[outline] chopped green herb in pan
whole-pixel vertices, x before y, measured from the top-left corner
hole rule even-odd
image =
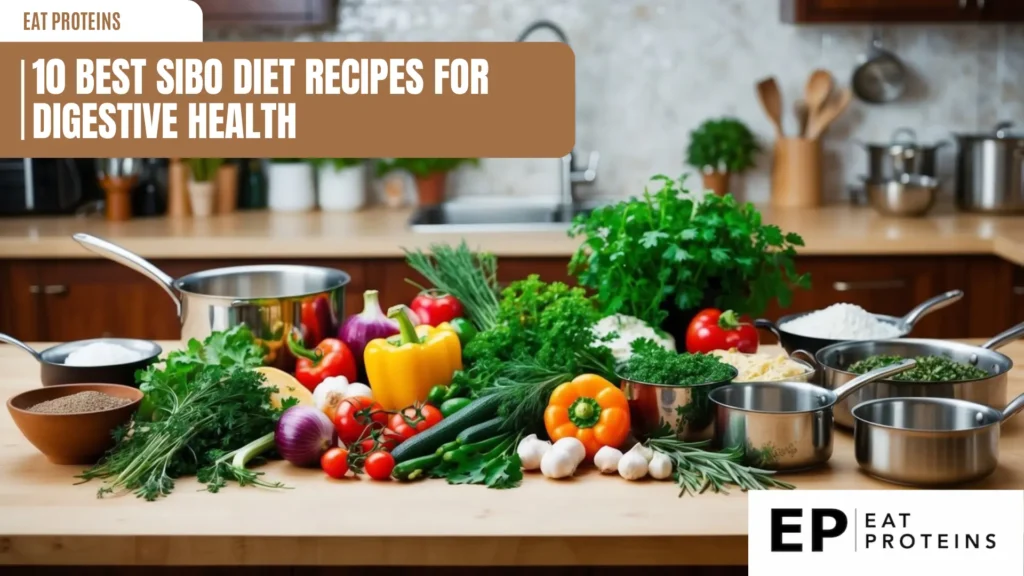
[[[959,362],[943,356],[930,355],[915,358],[917,365],[913,368],[889,378],[898,381],[927,382],[943,382],[983,379],[991,375],[986,371],[971,365]],[[875,355],[851,364],[847,369],[851,372],[862,374],[878,368],[895,364],[905,358],[894,355]]]

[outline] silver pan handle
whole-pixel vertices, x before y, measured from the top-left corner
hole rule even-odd
[[[20,348],[33,356],[37,361],[41,361],[41,357],[40,353],[22,341],[3,333],[0,333],[0,342],[5,342]]]
[[[910,369],[917,365],[915,359],[905,359],[898,363],[876,369],[857,377],[834,390],[837,404],[845,399],[858,389],[876,380],[881,380]]]
[[[907,325],[908,329],[912,329],[919,320],[926,315],[946,307],[962,299],[964,294],[962,290],[952,290],[939,295],[927,300],[916,307],[904,316],[902,320]]]
[[[1022,393],[1009,403],[1003,411],[1001,421],[1004,422],[1016,414],[1024,410],[1024,393]]]
[[[980,346],[983,348],[995,350],[1003,346],[1024,336],[1024,322],[1023,322],[1002,332]]]
[[[171,296],[175,303],[179,317],[181,313],[181,299],[173,285],[173,278],[168,275],[147,260],[113,243],[91,235],[82,233],[73,234],[73,239],[87,249],[106,258],[119,263],[144,275],[156,282]]]

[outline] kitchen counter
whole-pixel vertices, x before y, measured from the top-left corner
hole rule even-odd
[[[109,223],[97,217],[13,218],[0,220],[0,258],[95,258],[71,240],[73,232],[86,232],[112,240],[148,258],[369,258],[402,257],[402,248],[424,248],[433,242],[457,242],[464,236],[472,247],[508,257],[567,257],[580,245],[562,232],[498,232],[458,234],[416,233],[407,228],[411,211],[376,208],[356,213],[301,213],[242,212],[203,219],[139,219],[121,223]],[[843,205],[815,209],[789,210],[762,208],[765,221],[802,235],[807,245],[799,253],[806,255],[994,254],[1024,266],[1024,216],[1004,217],[962,214],[940,209],[924,219],[885,218],[870,209]]]
[[[263,468],[268,478],[282,481],[294,489],[277,491],[230,486],[217,495],[199,491],[193,479],[181,480],[168,500],[148,503],[130,496],[94,498],[100,483],[72,485],[79,467],[51,465],[21,436],[6,411],[0,417],[0,564],[221,565],[413,564],[418,565],[602,565],[629,564],[741,565],[746,563],[747,497],[742,493],[678,498],[674,483],[649,481],[633,483],[589,471],[571,481],[551,482],[531,473],[517,489],[499,491],[473,486],[450,486],[438,480],[409,484],[355,480],[332,481],[316,470],[302,470],[277,461]],[[781,477],[802,489],[902,489],[859,473],[849,433],[838,433],[830,466],[811,472]],[[999,469],[990,477],[969,487],[977,489],[1020,489],[1024,484],[1024,417],[1004,425]],[[10,346],[0,346],[0,394],[3,398],[39,385],[38,368],[30,356]],[[1010,396],[1024,392],[1024,368],[1016,368],[1010,376]],[[1024,341],[1002,349],[1024,367]]]

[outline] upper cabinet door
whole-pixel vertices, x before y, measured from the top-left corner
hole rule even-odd
[[[1000,0],[781,0],[781,12],[783,21],[793,23],[808,23],[927,22],[976,22],[982,17],[978,2],[998,3]],[[1001,0],[1011,5],[1019,0]]]
[[[333,24],[335,0],[195,0],[204,12],[204,26],[209,27],[218,27],[229,26],[242,28],[247,27],[315,27]]]
[[[977,0],[982,20],[992,22],[1024,22],[1024,0]]]

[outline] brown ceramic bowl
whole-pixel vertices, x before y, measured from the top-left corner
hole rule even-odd
[[[129,420],[141,403],[144,394],[136,388],[113,384],[69,384],[34,389],[13,396],[7,402],[7,407],[15,423],[24,436],[54,464],[92,464],[98,461],[114,443],[112,431]],[[129,404],[114,409],[70,414],[48,414],[31,412],[27,409],[39,403],[84,391],[94,391],[132,400]]]

